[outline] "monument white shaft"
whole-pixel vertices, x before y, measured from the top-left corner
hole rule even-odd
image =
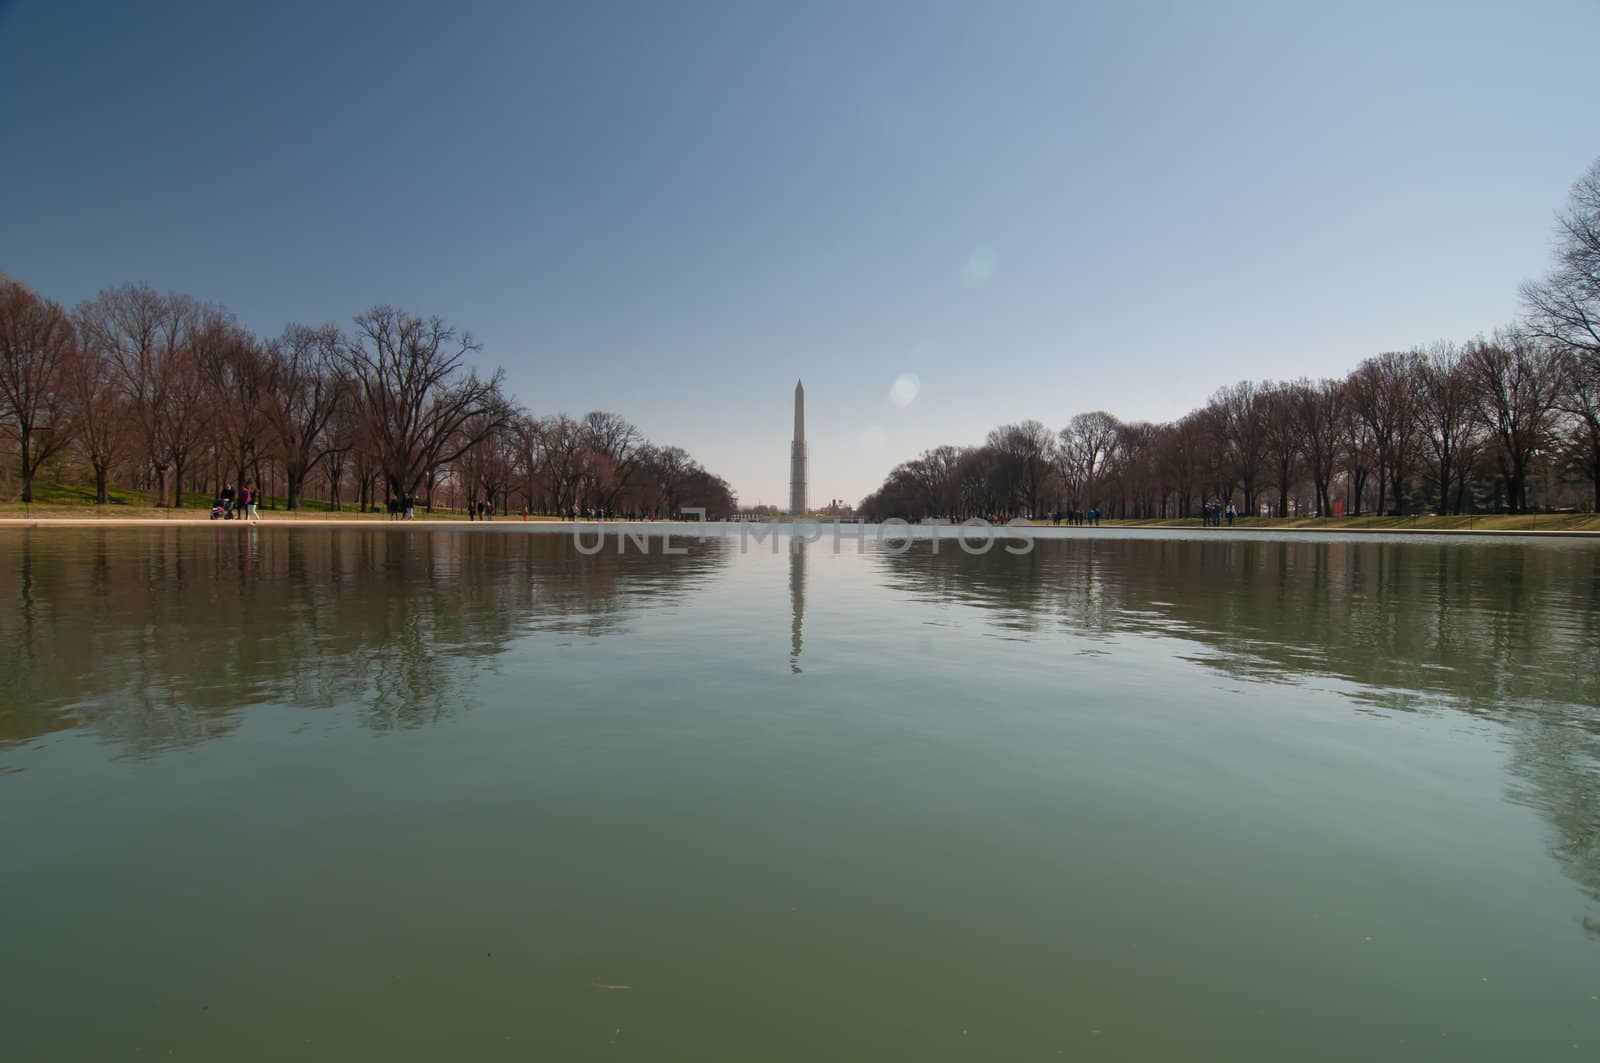
[[[804,422],[804,393],[802,384],[797,380],[794,396],[794,432],[791,450],[791,479],[789,511],[793,514],[804,514],[807,510],[807,452]]]

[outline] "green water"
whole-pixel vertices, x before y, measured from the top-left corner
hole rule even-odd
[[[1061,534],[1024,556],[813,543],[798,554],[726,537],[582,557],[564,531],[505,524],[463,531],[228,527],[0,531],[0,1055],[7,1060],[1012,1060],[1583,1060],[1600,1053],[1600,543],[1510,540],[1268,539],[1215,534]]]

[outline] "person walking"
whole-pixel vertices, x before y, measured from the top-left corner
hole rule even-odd
[[[257,493],[253,485],[247,485],[242,489],[241,497],[245,518],[252,521],[258,521],[259,517],[258,512]]]
[[[1230,500],[1228,504],[1226,513],[1228,526],[1232,527],[1236,514],[1236,510],[1233,502]]]

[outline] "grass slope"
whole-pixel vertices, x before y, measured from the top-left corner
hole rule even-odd
[[[0,501],[0,517],[79,517],[180,519],[208,516],[214,497],[208,493],[185,492],[182,507],[155,507],[148,491],[114,487],[108,488],[108,503],[103,506],[96,505],[94,486],[35,482],[34,501],[26,506],[14,497]],[[387,514],[362,514],[348,501],[343,510],[333,511],[327,501],[303,498],[297,515],[284,510],[285,499],[265,496],[260,504],[263,515],[304,518],[336,515],[341,518],[370,517],[374,519],[387,519]],[[451,511],[436,507],[431,518],[465,517],[464,510]]]
[[[1564,513],[1560,514],[1480,514],[1453,516],[1371,516],[1326,518],[1253,518],[1237,520],[1233,527],[1247,529],[1352,530],[1380,530],[1403,531],[1426,530],[1515,531],[1600,531],[1600,514]],[[1103,524],[1125,527],[1200,527],[1199,518],[1185,520],[1107,521]]]

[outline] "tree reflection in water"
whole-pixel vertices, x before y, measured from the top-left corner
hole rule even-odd
[[[85,728],[136,756],[232,732],[241,708],[270,701],[312,708],[358,703],[364,725],[381,730],[415,727],[459,709],[473,672],[522,636],[541,633],[592,639],[625,630],[631,616],[663,595],[681,595],[704,581],[729,555],[728,543],[718,539],[682,541],[688,553],[667,563],[635,550],[581,556],[567,534],[490,529],[462,532],[385,529],[99,529],[81,532],[23,530],[0,546],[0,640],[10,660],[0,714],[0,747],[68,728]]]
[[[1169,636],[1193,645],[1187,656],[1238,680],[1273,683],[1323,683],[1332,678],[1363,711],[1460,711],[1493,720],[1507,729],[1514,799],[1536,810],[1556,828],[1551,851],[1591,900],[1600,902],[1600,551],[1587,541],[1266,539],[1205,536],[1041,539],[1032,553],[1015,557],[997,549],[976,557],[946,545],[935,555],[924,541],[902,556],[882,550],[873,555],[889,587],[916,600],[967,604],[983,611],[998,636],[1042,640],[1062,634],[1107,641],[1126,636]],[[1600,933],[1592,916],[1584,925]]]
[[[566,534],[511,527],[470,530],[230,528],[7,532],[0,540],[0,748],[70,728],[84,728],[128,755],[142,755],[230,733],[250,704],[354,705],[362,725],[382,731],[416,727],[466,706],[475,675],[522,638],[588,639],[628,630],[632,618],[705,585],[740,549],[733,537],[685,538],[683,556],[608,549],[583,557]],[[1593,663],[1600,640],[1600,551],[1588,543],[1311,539],[1284,541],[1216,536],[1042,538],[1032,554],[971,556],[948,543],[935,555],[924,540],[902,555],[872,548],[863,561],[887,590],[886,617],[902,615],[907,601],[972,606],[995,636],[1038,643],[1041,654],[1065,637],[1110,644],[1135,637],[1173,640],[1168,650],[1242,682],[1334,686],[1361,712],[1467,712],[1502,726],[1510,749],[1511,798],[1534,809],[1554,827],[1552,851],[1592,900],[1600,903],[1600,680]],[[826,643],[828,615],[810,618],[819,641],[804,647],[807,559],[803,550],[788,557],[790,671]]]

